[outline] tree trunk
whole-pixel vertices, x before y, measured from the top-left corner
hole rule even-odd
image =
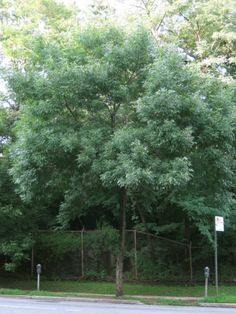
[[[118,257],[117,255],[116,272],[116,296],[118,297],[123,295],[123,266],[124,260],[125,246],[125,242],[126,222],[126,192],[125,188],[121,188],[119,192],[120,194],[120,212],[121,216],[120,229],[119,250]]]

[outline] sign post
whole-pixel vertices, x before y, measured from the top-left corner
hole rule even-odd
[[[219,287],[218,282],[218,253],[217,236],[217,232],[224,232],[224,218],[220,216],[215,216],[215,277],[216,295],[218,296]]]

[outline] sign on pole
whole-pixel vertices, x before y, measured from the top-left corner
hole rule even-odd
[[[217,232],[224,232],[224,218],[220,216],[215,216],[215,277],[216,293],[217,297],[218,295],[218,253],[217,236]]]
[[[220,232],[224,232],[224,218],[220,216],[215,216],[215,230]]]

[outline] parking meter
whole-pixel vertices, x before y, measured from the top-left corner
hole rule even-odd
[[[36,268],[37,272],[37,291],[41,290],[40,289],[40,276],[42,269],[42,268],[41,264],[37,264]]]
[[[40,275],[41,273],[42,268],[41,264],[37,264],[36,268],[37,270],[37,274]]]
[[[208,282],[209,274],[210,270],[209,267],[205,267],[204,269],[205,283],[205,297],[209,296],[208,295]]]
[[[204,272],[205,278],[209,278],[209,271],[210,271],[209,267],[205,267],[204,270]]]

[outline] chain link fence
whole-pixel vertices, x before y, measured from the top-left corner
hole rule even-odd
[[[31,276],[35,276],[35,266],[38,262],[43,265],[43,274],[46,278],[61,279],[76,279],[80,278],[89,279],[99,279],[114,280],[115,276],[116,260],[118,249],[119,232],[114,229],[103,229],[105,230],[56,232],[48,231],[40,231],[35,237],[35,244],[32,250],[30,263],[27,267],[31,268]],[[192,247],[191,243],[184,243],[136,230],[126,230],[126,249],[124,263],[124,276],[126,280],[145,281],[174,281],[191,282],[195,279],[194,272],[194,267],[201,272],[205,264],[200,265],[195,253],[200,249]]]

